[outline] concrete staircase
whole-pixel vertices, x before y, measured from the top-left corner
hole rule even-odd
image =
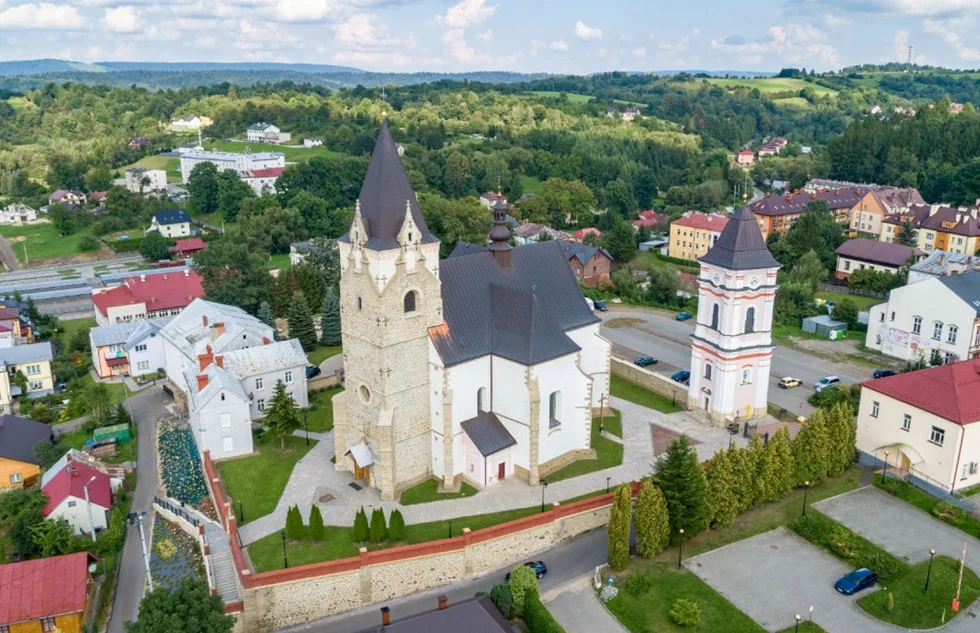
[[[210,548],[210,562],[215,584],[218,594],[225,603],[237,602],[242,599],[240,595],[228,537],[218,526],[210,522],[205,522],[205,535]]]

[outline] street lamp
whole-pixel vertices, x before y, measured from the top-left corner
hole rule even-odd
[[[796,625],[795,623],[795,633],[798,632],[801,619],[801,615],[797,614],[795,616]]]
[[[610,483],[611,477],[607,476],[606,479],[606,493],[608,494],[610,491]]]
[[[307,417],[308,409],[304,409],[304,415],[303,419],[306,438],[306,446],[309,447],[309,434],[308,430]]]
[[[926,593],[928,589],[931,575],[931,569],[933,561],[936,551],[935,549],[930,549],[930,558],[923,593]]]
[[[448,522],[449,534],[449,538],[452,538],[452,519],[449,519]]]
[[[92,511],[88,488],[90,484],[97,480],[97,476],[92,476],[90,480],[83,486],[84,495],[87,507],[88,519],[91,538],[94,543],[96,540]]]
[[[884,453],[885,463],[883,473],[883,479],[888,477],[887,476],[888,462],[889,451],[885,449]]]
[[[803,505],[801,515],[801,517],[805,517],[807,505],[807,494],[810,483],[808,480],[804,482],[804,494]]]
[[[238,500],[239,510],[239,522],[244,523],[243,503],[241,499]]]
[[[285,530],[280,530],[283,552],[284,569],[288,569],[288,563],[286,547],[286,534]]]
[[[545,493],[548,483],[546,480],[543,479],[541,480],[542,488],[541,514],[545,511],[544,505],[545,503]]]
[[[675,406],[676,394],[676,389],[672,389],[672,406]]]
[[[679,543],[678,566],[679,570],[682,566],[682,562],[683,540],[684,530],[682,527],[679,531],[680,539]]]

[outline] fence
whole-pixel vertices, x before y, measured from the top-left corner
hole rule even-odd
[[[201,521],[186,510],[184,508],[182,504],[178,505],[168,500],[155,496],[154,495],[153,502],[154,504],[159,506],[174,515],[189,523],[196,528],[201,525]]]
[[[885,300],[889,294],[865,289],[852,288],[846,285],[847,280],[834,280],[843,285],[824,283],[819,286],[821,291],[838,293],[875,298]]]

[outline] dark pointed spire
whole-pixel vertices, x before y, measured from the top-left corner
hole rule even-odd
[[[744,207],[735,212],[715,243],[704,256],[700,258],[700,262],[714,265],[731,270],[745,270],[769,268],[779,268],[780,264],[773,258],[762,236],[757,219],[749,207]]]
[[[501,266],[506,267],[510,266],[511,245],[509,244],[510,234],[506,221],[507,206],[498,200],[492,207],[492,211],[493,217],[492,226],[489,236],[490,242],[489,249],[492,253],[495,261]]]

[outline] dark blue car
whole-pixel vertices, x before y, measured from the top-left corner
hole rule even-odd
[[[321,374],[321,370],[319,366],[311,365],[306,367],[305,372],[308,380],[313,378]]]
[[[597,299],[593,301],[595,309],[599,311],[604,311],[602,312],[608,311],[606,304],[602,301]]]
[[[688,384],[690,379],[690,371],[686,370],[681,370],[676,372],[671,376],[671,380],[683,384]]]
[[[654,358],[646,356],[641,356],[634,359],[634,364],[641,367],[646,367],[658,364],[658,360]]]
[[[524,563],[524,566],[529,568],[533,570],[539,579],[548,572],[546,564],[542,561],[529,561]],[[509,581],[510,575],[510,571],[506,575],[505,580]]]
[[[873,373],[873,378],[878,379],[892,376],[897,375],[895,371],[887,369],[876,369]]]
[[[840,579],[835,583],[835,589],[840,593],[847,595],[851,595],[873,586],[877,583],[878,577],[876,573],[866,568],[860,568],[851,572]]]

